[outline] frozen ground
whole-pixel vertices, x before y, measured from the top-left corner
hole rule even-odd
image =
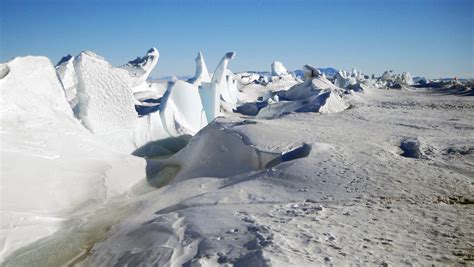
[[[107,240],[95,246],[85,265],[114,264],[201,265],[232,264],[242,266],[288,265],[301,266],[325,264],[431,265],[472,264],[474,239],[473,227],[474,163],[473,149],[474,105],[471,98],[430,93],[425,91],[371,90],[352,103],[352,108],[343,112],[323,115],[310,113],[289,115],[273,120],[253,120],[243,123],[241,119],[219,119],[215,124],[222,125],[241,135],[254,147],[264,151],[287,151],[306,143],[313,145],[308,157],[282,163],[273,167],[221,178],[201,177],[174,183],[144,195],[139,208],[127,219],[112,229]],[[402,157],[401,143],[409,139],[418,140],[421,158]],[[196,151],[194,157],[205,158],[207,153]]]
[[[278,94],[288,99],[277,101],[275,93],[301,82],[289,76],[264,85],[252,83],[235,90],[229,74],[218,84],[251,102],[263,96],[270,107],[277,104],[290,105],[289,114],[281,112],[269,119],[226,111],[187,142],[190,137],[171,137],[147,144],[132,153],[145,159],[123,153],[89,131],[75,118],[48,59],[26,57],[0,66],[2,96],[1,165],[2,220],[0,233],[2,266],[50,266],[66,264],[84,266],[149,266],[209,266],[224,265],[247,266],[310,266],[326,264],[343,265],[472,265],[474,258],[474,209],[474,103],[471,96],[464,96],[442,89],[416,89],[384,90],[363,85],[359,91],[339,96],[339,90],[323,77],[317,77],[316,70],[309,66],[312,78],[298,87],[299,92]],[[333,113],[300,113],[311,107],[315,111],[329,103],[319,97],[329,91],[337,108],[343,99],[349,104]],[[146,118],[149,128],[153,119],[159,119],[158,112]],[[180,81],[174,88],[197,88]],[[356,71],[351,86],[363,79]],[[108,66],[104,73],[123,72]],[[138,93],[126,87],[123,95]],[[327,85],[331,87],[328,91],[315,90]],[[176,115],[184,110],[176,103]],[[99,89],[109,88],[101,83]],[[92,83],[91,90],[99,90]]]

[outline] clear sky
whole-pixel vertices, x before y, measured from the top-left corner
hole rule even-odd
[[[152,77],[175,75],[188,75],[194,73],[194,60],[198,50],[203,52],[209,68],[212,72],[225,51],[236,51],[236,57],[229,66],[233,71],[254,70],[269,70],[272,60],[281,60],[288,69],[296,69],[308,63],[318,67],[335,67],[349,70],[356,67],[369,74],[374,73],[379,74],[389,68],[397,72],[408,71],[415,75],[423,75],[427,77],[474,77],[473,61],[474,9],[474,0],[333,0],[329,1],[281,0],[272,1],[246,0],[145,1],[137,0],[120,1],[96,0],[1,0],[0,61],[4,62],[16,56],[33,55],[45,55],[55,63],[65,54],[75,55],[84,50],[91,50],[103,56],[116,66],[123,64],[146,52],[152,46],[156,46],[162,54]]]

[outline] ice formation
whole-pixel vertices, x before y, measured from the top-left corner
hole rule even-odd
[[[234,52],[227,52],[224,56],[217,67],[210,82],[203,82],[199,88],[200,97],[204,113],[208,122],[211,122],[212,120],[220,115],[221,105],[225,106],[230,104],[231,108],[238,102],[237,93],[238,91],[237,86],[237,82],[232,72],[228,68],[229,61],[234,58],[235,54]]]
[[[63,57],[60,61],[56,66],[56,70],[59,77],[64,88],[64,91],[66,95],[66,98],[72,108],[74,109],[78,103],[77,90],[78,82],[73,62],[74,61],[74,57],[70,55],[66,55],[68,56]]]
[[[203,82],[210,82],[210,78],[206,63],[202,54],[202,52],[199,52],[195,60],[196,64],[196,69],[195,76],[187,81],[190,83],[195,84],[199,86]]]
[[[171,136],[176,136],[186,134],[194,134],[207,124],[207,118],[202,104],[198,87],[185,81],[178,80],[171,85],[163,97],[160,112],[163,125],[167,133]]]
[[[234,75],[228,68],[229,61],[235,57],[235,52],[228,52],[222,59],[216,69],[212,77],[211,83],[215,84],[216,88],[219,93],[222,100],[227,103],[232,104],[237,104],[237,93],[236,80],[234,79]]]
[[[62,59],[55,68],[48,59],[41,57],[18,58],[0,65],[0,87],[2,94],[0,101],[2,151],[4,158],[1,171],[2,219],[0,237],[2,241],[1,258],[6,257],[17,250],[45,237],[50,237],[58,231],[66,220],[92,213],[130,194],[138,183],[144,182],[146,168],[150,184],[157,186],[183,181],[197,177],[227,177],[269,168],[294,156],[265,150],[257,147],[237,128],[253,122],[225,123],[215,119],[221,115],[229,115],[231,108],[247,116],[254,116],[259,119],[272,119],[288,113],[301,112],[336,113],[349,108],[347,98],[369,87],[390,88],[397,86],[409,86],[414,83],[409,73],[395,74],[387,71],[376,81],[356,70],[348,72],[342,70],[329,77],[319,69],[309,65],[303,66],[302,83],[286,70],[281,62],[272,62],[272,72],[249,72],[234,74],[228,69],[229,62],[236,54],[232,52],[226,53],[211,78],[201,51],[197,55],[195,76],[187,81],[176,78],[171,81],[152,82],[147,80],[158,61],[159,51],[152,47],[146,55],[116,69],[103,58],[89,51],[83,52],[76,57],[69,56]],[[151,142],[181,135],[195,135],[187,146],[170,158],[146,164],[145,160],[127,155]],[[308,154],[311,149],[303,145],[295,154]],[[30,166],[33,168],[19,168],[14,166]]]
[[[378,88],[391,89],[401,89],[414,85],[414,83],[410,73],[406,72],[400,73],[402,74],[397,74],[393,73],[393,69],[389,71],[385,71],[380,78],[376,81],[376,85]]]
[[[288,74],[288,72],[287,70],[280,61],[274,61],[271,65],[271,70],[272,76],[283,76]]]
[[[144,176],[145,160],[124,154],[118,153],[96,138],[77,121],[65,96],[63,87],[50,60],[45,57],[17,57],[1,66],[8,66],[9,73],[0,80],[0,89],[2,96],[0,100],[2,153],[0,192],[2,198],[1,207],[0,256],[1,262],[18,249],[26,246],[42,238],[51,236],[62,228],[65,222],[74,216],[80,216],[104,207],[105,203],[126,193],[133,186],[141,181]]]
[[[145,56],[141,57],[137,57],[136,59],[129,62],[125,65],[120,67],[128,71],[130,75],[133,79],[134,87],[142,84],[146,81],[150,74],[157,64],[159,57],[159,52],[154,46],[148,50]]]
[[[113,133],[119,131],[132,131],[136,126],[138,116],[134,107],[134,102],[133,93],[131,89],[133,85],[132,79],[126,70],[112,67],[105,59],[89,51],[86,51],[79,54],[74,61],[74,65],[78,79],[78,85],[79,111],[78,116],[86,127],[94,133],[101,134]]]

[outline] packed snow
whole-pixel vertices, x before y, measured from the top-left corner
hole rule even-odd
[[[104,58],[90,51],[62,58],[56,67],[45,57],[19,57],[0,64],[1,160],[0,261],[2,266],[48,266],[67,265],[90,266],[118,265],[191,266],[232,266],[397,265],[467,265],[472,261],[474,184],[472,132],[474,113],[472,81],[429,80],[402,72],[385,71],[379,77],[368,75],[357,69],[350,71],[304,65],[301,70],[288,71],[280,61],[271,62],[268,71],[231,72],[232,61],[237,59],[235,52],[225,53],[213,73],[209,73],[203,52],[197,52],[195,77],[152,81],[150,75],[158,65],[159,50],[151,47],[145,55],[116,68]]]

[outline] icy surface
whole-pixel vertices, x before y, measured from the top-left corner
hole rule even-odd
[[[472,203],[472,169],[468,164],[473,154],[465,147],[470,147],[470,128],[473,123],[465,113],[471,114],[474,108],[468,99],[450,96],[432,95],[418,91],[378,90],[351,101],[357,108],[327,115],[294,114],[274,120],[219,119],[201,131],[187,146],[166,163],[161,176],[163,180],[175,178],[170,184],[148,195],[141,208],[112,231],[109,239],[95,246],[85,265],[120,265],[138,262],[145,264],[170,265],[195,264],[212,265],[227,264],[292,266],[335,265],[403,265],[407,263],[454,265],[466,262],[469,249],[461,245],[471,241],[470,224],[474,216],[467,203]],[[289,151],[298,151],[304,141],[312,144],[311,152],[305,156],[267,168],[255,154],[259,151],[275,157]],[[399,147],[402,141],[416,138],[426,159],[406,158]],[[453,135],[446,139],[444,130],[450,130]],[[200,163],[213,168],[196,168]],[[244,174],[233,165],[248,171]],[[233,157],[225,155],[237,150]],[[162,161],[153,166],[164,166]]]
[[[130,139],[129,134],[136,127],[138,115],[134,107],[134,100],[132,90],[132,80],[127,71],[120,68],[114,68],[103,58],[89,51],[79,53],[73,64],[75,68],[79,82],[78,87],[78,99],[79,97],[78,116],[84,125],[91,131],[96,134],[104,135],[111,134],[121,136],[128,136],[122,138]]]
[[[111,200],[123,194],[145,177],[145,162],[141,159],[113,152],[108,146],[98,140],[75,119],[55,70],[49,59],[42,57],[21,57],[8,62],[9,73],[0,80],[1,100],[0,104],[1,116],[1,181],[0,194],[2,199],[1,204],[0,259],[4,260],[16,250],[55,233],[75,215],[92,212]]]
[[[74,109],[78,103],[77,90],[78,82],[73,63],[74,59],[71,55],[66,55],[68,56],[63,57],[60,61],[56,66],[56,70],[59,77],[63,86],[67,101],[69,102],[70,106]]]

